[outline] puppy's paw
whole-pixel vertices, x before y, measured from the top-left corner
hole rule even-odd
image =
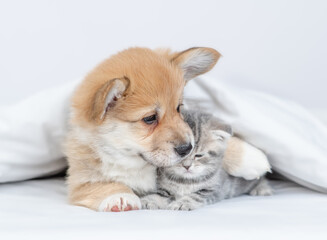
[[[117,193],[119,194],[114,194],[108,197],[102,201],[98,209],[98,211],[105,212],[119,212],[124,211],[137,210],[141,208],[141,202],[139,198],[135,194],[125,193]]]
[[[266,155],[260,150],[249,144],[245,142],[242,142],[242,149],[243,151],[241,156],[239,157],[241,158],[238,164],[228,171],[231,175],[238,177],[242,177],[247,180],[251,180],[260,178],[262,176],[268,172],[271,172],[271,168]]]

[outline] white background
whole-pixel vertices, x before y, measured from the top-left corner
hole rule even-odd
[[[327,98],[326,94],[327,82],[327,1],[210,1],[206,0],[196,1],[184,0],[176,1],[147,1],[143,0],[133,1],[80,1],[16,0],[8,1],[0,0],[0,105],[10,104],[40,90],[82,77],[100,61],[119,50],[132,46],[161,47],[170,47],[176,51],[195,46],[210,46],[220,51],[224,56],[216,67],[210,74],[231,83],[272,93],[299,102],[308,107],[327,107]]]

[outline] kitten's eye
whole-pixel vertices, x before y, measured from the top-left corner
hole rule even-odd
[[[180,113],[180,108],[185,104],[179,104],[177,108],[177,112]]]
[[[204,156],[204,154],[197,154],[196,153],[195,158],[200,158]]]
[[[143,117],[143,121],[148,125],[151,125],[157,122],[157,115],[155,114],[144,118]]]

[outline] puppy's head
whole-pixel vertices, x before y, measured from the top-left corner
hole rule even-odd
[[[92,132],[94,140],[92,144],[96,150],[109,155],[138,155],[151,164],[158,166],[169,166],[180,162],[192,151],[194,144],[194,139],[191,129],[183,120],[180,111],[182,105],[184,84],[189,80],[210,70],[215,64],[220,56],[219,52],[209,48],[193,48],[182,52],[174,53],[164,50],[153,51],[145,48],[130,48],[113,56],[102,63],[86,77],[75,93],[73,100],[73,109],[72,124]]]

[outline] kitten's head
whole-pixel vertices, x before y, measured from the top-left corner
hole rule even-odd
[[[228,139],[229,139],[232,134],[231,126],[224,124],[216,118],[209,114],[187,111],[182,112],[184,119],[189,125],[193,132],[195,140],[195,145],[191,154],[183,161],[179,164],[172,167],[165,168],[164,171],[170,175],[178,177],[193,179],[206,176],[216,171],[221,166]]]

